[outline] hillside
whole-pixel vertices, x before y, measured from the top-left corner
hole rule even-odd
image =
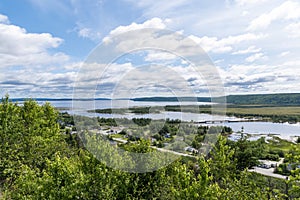
[[[227,103],[231,104],[248,105],[255,105],[259,104],[268,105],[300,105],[300,93],[284,93],[280,94],[264,94],[242,95],[231,95],[227,96],[226,95]],[[130,100],[137,101],[162,101],[166,102],[167,101],[171,102],[182,101],[195,101],[195,97],[181,97],[177,99],[176,97],[147,97],[143,98],[134,98]],[[211,102],[211,98],[209,97],[197,97],[198,102]]]

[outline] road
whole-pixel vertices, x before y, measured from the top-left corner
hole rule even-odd
[[[264,175],[276,178],[282,179],[286,179],[287,177],[288,176],[284,176],[279,174],[274,173],[274,168],[264,169],[266,168],[257,167],[253,167],[255,168],[247,171],[254,172]],[[259,160],[263,163],[269,165],[274,164],[278,166],[282,163],[284,159],[282,158],[281,157],[280,161],[277,162],[273,161]]]
[[[155,146],[149,146],[152,148],[162,152],[166,152],[174,154],[180,156],[191,157],[195,158],[196,157],[188,154],[181,153],[174,151],[166,149],[154,147]],[[114,141],[122,143],[126,143],[127,141],[123,139],[119,138],[112,138]]]
[[[153,148],[159,151],[163,152],[167,152],[172,153],[179,156],[182,156],[195,158],[195,156],[187,154],[181,153],[174,151],[166,149],[154,147],[155,146],[151,146],[151,148]]]
[[[286,179],[287,177],[288,176],[279,175],[281,174],[276,174],[272,171],[274,171],[274,168],[267,169],[258,167],[253,167],[255,168],[248,171],[253,172],[255,172],[263,175],[272,177],[282,179]]]
[[[285,179],[288,177],[278,174],[276,174],[272,171],[274,171],[274,168],[265,169],[265,168],[258,167],[254,167],[253,169],[247,171],[254,172],[255,172],[263,175],[272,177],[281,179]],[[155,149],[162,152],[167,152],[180,156],[191,157],[195,158],[195,156],[187,154],[181,153],[174,151],[166,149],[154,147],[155,146],[151,146],[151,148]],[[275,162],[269,161],[261,160],[261,162],[269,165],[272,164],[277,164],[277,166],[283,162],[283,157],[279,162]],[[113,138],[113,140],[117,142],[126,143],[127,141],[123,139],[119,138]]]

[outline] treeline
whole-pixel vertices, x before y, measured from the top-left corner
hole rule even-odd
[[[291,124],[295,123],[300,122],[300,115],[283,115],[285,114],[280,115],[276,115],[258,114],[246,114],[230,112],[227,112],[226,115],[229,116],[234,116],[238,118],[255,118],[260,120],[261,121],[267,121],[277,123],[286,123],[284,122],[293,123]]]
[[[226,101],[228,104],[247,105],[300,105],[300,93],[280,93],[278,94],[262,94],[240,95],[231,95],[225,96]],[[210,97],[144,97],[140,98],[133,98],[129,100],[138,101],[162,102],[210,102],[212,101]],[[107,98],[83,99],[85,98],[79,99],[61,99],[41,98],[37,98],[36,101],[72,101],[76,100],[80,101],[103,100],[112,100]],[[16,98],[11,100],[14,102],[23,101],[29,100],[25,98]],[[223,102],[224,97],[215,97],[214,100],[216,102]]]
[[[287,93],[285,94],[264,94],[244,95],[230,95],[226,97],[227,101],[227,103],[234,104],[243,104],[247,105],[251,104],[266,105],[300,105],[300,94],[298,93]]]
[[[120,170],[111,168],[95,158],[106,156],[111,162],[124,167],[130,162],[130,156],[120,157],[116,153],[104,154],[103,148],[111,149],[110,145],[104,147],[100,136],[95,133],[87,132],[80,134],[66,134],[59,124],[58,112],[48,103],[41,106],[34,101],[27,101],[21,106],[10,102],[7,96],[0,105],[0,199],[29,199],[38,200],[42,199],[61,200],[81,199],[85,200],[94,199],[214,199],[273,199],[300,198],[297,182],[299,182],[299,172],[295,171],[288,182],[270,178],[247,172],[249,158],[255,157],[258,152],[250,149],[247,141],[243,141],[237,146],[229,144],[225,137],[220,137],[218,142],[207,158],[200,156],[195,159],[181,158],[167,166],[148,173],[130,173]],[[155,150],[149,147],[149,141],[145,140],[125,144],[123,148],[130,152],[144,153]],[[160,157],[152,157],[152,163],[162,162]],[[290,155],[293,162],[299,161],[299,155]],[[288,193],[284,192],[287,183],[289,187]],[[93,154],[86,150],[87,145]],[[92,142],[83,143],[85,139]]]
[[[185,101],[194,102],[211,102],[211,98],[209,97],[144,97],[140,98],[133,98],[130,100],[137,101],[142,101],[159,102],[181,102]]]
[[[247,106],[235,105],[231,105],[227,107],[229,108],[236,111],[227,111],[226,114],[228,116],[234,116],[238,118],[255,118],[260,120],[261,121],[268,121],[278,123],[282,123],[286,122],[291,123],[295,123],[300,122],[300,115],[290,114],[285,114],[283,113],[279,115],[280,114],[268,114],[254,113],[250,113],[251,109],[258,108],[266,109],[269,107],[263,106]],[[179,112],[186,112],[197,113],[212,114],[212,110],[211,106],[207,105],[202,105],[197,108],[198,107],[192,106],[186,106],[172,105],[168,105],[164,107],[166,111]],[[240,108],[244,108],[249,109],[243,112],[245,113],[241,113]],[[218,114],[216,111],[214,114]],[[223,114],[225,113],[221,113],[219,114]]]
[[[142,114],[155,113],[159,113],[160,110],[159,109],[163,107],[154,107],[146,106],[144,107],[129,107],[128,109],[124,108],[120,108],[112,109],[110,108],[102,109],[88,110],[88,112],[93,113],[93,112],[97,113],[106,114],[122,114],[129,113]]]
[[[242,95],[230,95],[226,96],[226,102],[230,104],[247,105],[256,105],[254,104],[261,105],[300,105],[300,94],[298,93],[284,93],[280,94],[264,94]],[[156,97],[147,97],[143,98],[134,98],[131,100],[138,101],[152,101],[171,102],[192,101],[205,102],[211,102],[211,98],[209,97]],[[215,97],[214,101],[218,102],[224,99],[224,97],[219,97],[221,98]]]

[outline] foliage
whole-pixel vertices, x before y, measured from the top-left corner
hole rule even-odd
[[[110,145],[101,135],[91,132],[77,130],[77,134],[73,134],[69,131],[61,133],[59,124],[67,126],[72,125],[72,119],[58,114],[56,110],[49,104],[39,105],[34,101],[30,100],[21,105],[11,103],[6,96],[0,105],[0,191],[3,199],[51,199],[56,200],[81,199],[85,200],[92,199],[281,199],[285,198],[284,189],[284,183],[277,180],[250,173],[246,169],[256,163],[257,158],[263,151],[262,141],[252,142],[242,140],[231,144],[224,136],[220,138],[207,159],[200,155],[194,158],[181,158],[162,168],[155,168],[165,162],[172,154],[166,153],[162,155],[150,146],[150,141],[142,139],[117,146]],[[211,130],[207,127],[197,127],[184,124],[179,128],[178,123],[170,120],[161,133],[153,127],[153,133],[157,135],[157,140],[163,139],[161,134],[169,133],[176,138],[176,134],[184,133],[184,136],[197,136],[196,142],[200,142],[206,134],[224,130],[224,134],[231,130],[215,128]],[[144,166],[148,173],[130,173],[125,171],[130,167],[140,167],[140,163],[136,163],[134,157],[130,152],[141,153],[137,155],[148,153],[154,153],[151,157],[140,161],[149,164]],[[99,124],[107,126],[116,125],[112,119],[94,118],[96,119],[84,119],[79,127],[93,127],[95,120]],[[289,197],[296,197],[299,180],[299,170],[294,170],[290,179],[291,187]],[[288,157],[291,162],[299,162],[299,154],[290,152]],[[123,147],[124,153],[120,154],[116,147]],[[119,170],[109,166],[119,166]],[[128,134],[128,129],[123,134]],[[144,120],[137,123],[144,123]],[[144,130],[141,126],[139,130]],[[124,119],[125,123],[129,122]]]
[[[231,147],[235,149],[234,158],[236,160],[237,164],[237,169],[241,171],[246,170],[244,169],[250,168],[257,165],[259,163],[258,160],[260,158],[265,154],[264,142],[264,138],[262,138],[256,141],[250,141],[245,138],[242,138],[236,142],[231,142],[227,143],[232,146]]]
[[[265,104],[286,105],[300,105],[300,94],[296,93],[288,93],[284,94],[263,94],[241,95],[232,95],[226,96],[226,99],[227,103],[234,104],[242,104],[246,105],[253,104]],[[165,101],[170,102],[175,101],[173,102],[184,101],[188,101],[192,102],[196,100],[195,97],[179,97],[181,98],[173,97],[148,97],[144,98],[136,98],[132,100],[137,101]],[[197,97],[197,101],[202,102],[211,102],[211,98],[207,97]],[[214,99],[218,102],[218,97]],[[225,97],[220,97],[221,100]]]

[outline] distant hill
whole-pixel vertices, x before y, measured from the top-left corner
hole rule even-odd
[[[279,94],[263,94],[241,95],[230,95],[226,96],[227,103],[231,104],[244,105],[300,105],[300,93],[283,93]],[[201,102],[211,102],[211,98],[209,97],[153,97],[144,97],[140,98],[133,98],[129,100],[138,101],[163,102],[192,102],[196,101]],[[72,101],[72,98],[63,98],[59,99],[59,98],[55,99],[49,98],[33,98],[34,100],[39,101]],[[14,102],[18,102],[30,99],[31,98],[13,98],[12,101]],[[89,101],[90,100],[111,100],[107,98],[85,99],[76,99],[81,101],[85,100]],[[215,98],[216,103],[218,100],[218,98]],[[126,98],[122,99],[126,101]]]
[[[137,101],[142,101],[159,102],[181,102],[179,101],[191,102],[195,101],[202,102],[211,102],[211,98],[209,97],[178,97],[179,98],[175,97],[144,97],[140,98],[134,98],[130,100]]]
[[[230,95],[226,97],[228,103],[237,104],[263,104],[282,105],[300,105],[300,94],[298,93],[284,93],[280,94],[265,94],[245,95]]]
[[[242,95],[232,95],[226,96],[227,102],[228,103],[232,104],[247,105],[255,105],[259,104],[264,105],[300,105],[300,93],[284,93],[280,94],[264,94]],[[160,101],[165,102],[170,101],[168,102],[189,101],[195,101],[195,97],[182,97],[178,98],[174,97],[146,97],[142,98],[134,98],[130,100],[137,101]],[[200,102],[211,102],[211,98],[209,97],[197,97],[197,101]],[[215,99],[218,100],[218,98]]]
[[[32,99],[36,101],[47,101],[51,102],[56,101],[72,101],[74,100],[71,98],[12,98],[11,101],[16,102],[18,102]],[[88,99],[82,98],[84,99],[73,99],[75,100],[85,101],[96,100],[111,100],[108,98],[100,98],[92,99]]]

